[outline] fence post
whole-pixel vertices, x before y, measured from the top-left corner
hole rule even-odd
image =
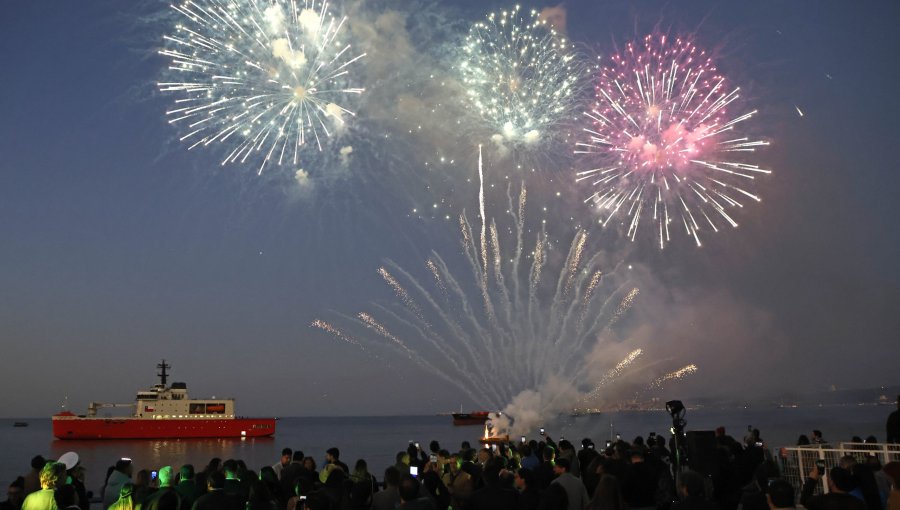
[[[823,494],[829,494],[829,487],[827,481],[828,474],[827,471],[827,463],[826,468],[824,473],[821,473],[821,478],[823,486]],[[825,455],[825,451],[820,445],[819,450],[819,460],[825,461],[826,459]]]

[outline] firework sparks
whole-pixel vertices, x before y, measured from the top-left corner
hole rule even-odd
[[[552,132],[561,124],[574,116],[577,95],[584,70],[576,57],[571,43],[540,19],[538,11],[522,12],[518,5],[512,9],[489,14],[487,20],[473,24],[465,41],[458,69],[473,111],[494,130],[493,140],[500,145],[507,143],[519,148],[533,146],[552,136]]]
[[[618,215],[623,214],[628,236],[633,242],[641,225],[650,223],[661,249],[671,241],[671,227],[680,223],[700,247],[700,232],[706,229],[717,232],[722,224],[738,227],[732,211],[744,207],[744,200],[761,201],[749,189],[758,175],[769,175],[771,171],[747,161],[756,150],[770,143],[751,138],[740,131],[756,114],[756,110],[733,114],[740,98],[740,88],[731,88],[707,55],[688,40],[663,36],[648,36],[641,42],[628,44],[624,52],[612,57],[609,64],[601,67],[596,88],[597,103],[585,114],[592,126],[585,129],[588,140],[576,143],[576,154],[584,154],[597,167],[577,172],[576,180],[591,185],[594,190],[586,200],[601,212],[600,223],[605,226]]]
[[[616,310],[610,322],[610,325],[617,323],[621,318],[632,306],[636,297],[637,297],[640,292],[638,288],[633,288],[622,300]]]
[[[632,351],[621,361],[604,375],[594,389],[587,394],[582,400],[582,402],[588,402],[600,396],[606,385],[617,378],[643,354],[643,350],[639,348]]]
[[[698,370],[697,366],[693,364],[690,364],[675,371],[668,373],[654,381],[650,386],[652,388],[661,388],[666,382],[670,381],[683,379],[685,377],[694,373]]]
[[[316,319],[311,324],[311,326],[322,330],[341,340],[361,348],[365,350],[364,346],[355,339],[324,320]]]
[[[173,107],[166,112],[169,122],[182,128],[181,140],[191,148],[216,144],[224,146],[227,154],[221,164],[258,162],[258,174],[271,164],[299,167],[304,150],[314,148],[321,151],[331,135],[342,128],[348,116],[356,115],[346,105],[350,98],[362,93],[364,89],[353,86],[350,71],[364,54],[354,55],[351,46],[340,39],[346,19],[333,16],[326,0],[187,0],[171,7],[182,16],[171,34],[164,36],[165,48],[160,53],[170,59],[169,80],[158,84],[159,91],[175,95]]]
[[[434,279],[435,283],[442,293],[446,294],[447,290],[446,286],[435,263],[431,258],[426,261],[426,267],[429,271]]]
[[[548,236],[542,232],[535,234],[534,253],[521,249],[528,230],[525,215],[525,189],[515,197],[509,190],[511,224],[506,228],[499,228],[495,219],[471,225],[464,213],[460,215],[461,241],[469,272],[453,273],[438,253],[433,253],[424,264],[430,277],[421,281],[396,265],[378,268],[378,273],[398,298],[399,306],[381,306],[374,312],[357,314],[354,318],[357,325],[375,334],[361,337],[371,350],[388,350],[455,384],[478,402],[500,408],[522,391],[534,388],[562,374],[575,386],[582,385],[590,369],[584,355],[602,341],[619,304],[634,287],[622,284],[621,277],[628,275],[611,267],[600,281],[600,255],[586,255],[587,233],[577,232],[571,240],[565,260],[555,265],[545,252],[549,247]],[[506,244],[516,247],[508,254],[501,249],[503,231],[516,241]],[[325,330],[335,335],[334,328]]]

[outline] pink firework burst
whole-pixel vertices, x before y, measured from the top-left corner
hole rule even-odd
[[[671,240],[671,229],[683,227],[699,246],[702,231],[717,232],[722,225],[739,226],[732,214],[748,200],[761,201],[751,190],[755,177],[772,172],[752,163],[750,157],[759,147],[768,145],[767,141],[751,138],[740,131],[758,112],[739,110],[740,88],[731,86],[717,70],[711,58],[689,40],[649,34],[642,41],[632,42],[600,68],[596,88],[596,101],[591,110],[584,113],[592,125],[585,130],[586,140],[577,143],[576,153],[586,155],[593,168],[577,172],[576,180],[591,185],[592,194],[584,201],[599,209],[601,224],[605,226],[618,216],[628,225],[627,234],[633,242],[641,225],[651,224],[661,249]]]

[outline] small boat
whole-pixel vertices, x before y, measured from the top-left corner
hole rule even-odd
[[[28,422],[25,422],[17,421],[13,423],[13,427],[28,427]]]

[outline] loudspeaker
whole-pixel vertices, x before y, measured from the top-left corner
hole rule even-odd
[[[718,464],[717,443],[714,431],[688,431],[686,434],[686,447],[688,458],[688,467],[692,470],[702,474],[710,476],[717,472],[718,468]]]

